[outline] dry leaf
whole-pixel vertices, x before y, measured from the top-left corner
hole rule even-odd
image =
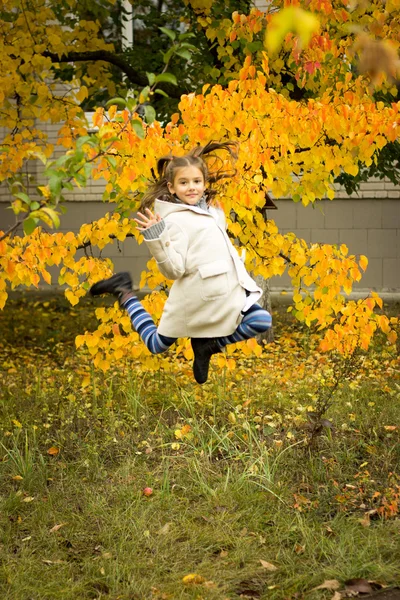
[[[170,529],[171,523],[172,522],[167,522],[163,527],[162,526],[158,532],[159,535],[164,535],[168,533]]]
[[[52,446],[47,450],[47,454],[52,455],[50,456],[55,456],[59,454],[59,448]]]
[[[56,525],[51,528],[49,532],[52,533],[57,531],[64,526],[68,524],[66,523],[67,522]]]
[[[341,585],[339,581],[334,579],[335,580],[326,580],[320,585],[312,589],[315,590],[322,589],[335,590],[340,589]]]
[[[364,579],[360,578],[352,579],[345,581],[346,591],[349,591],[358,593],[369,594],[374,591],[372,587],[368,581]]]
[[[368,515],[367,515],[362,519],[360,519],[358,520],[360,524],[364,527],[369,527],[370,525],[370,519]]]
[[[62,559],[57,559],[53,561],[53,560],[46,559],[42,559],[42,562],[48,565],[59,564],[63,564],[67,561],[60,560]]]
[[[17,476],[13,476],[12,479],[12,480],[16,481],[20,481],[23,480],[23,477],[19,475],[15,475]]]
[[[294,552],[295,550],[296,554],[303,554],[305,550],[305,546],[300,544],[296,543],[294,547]]]
[[[272,572],[277,570],[277,567],[274,565],[268,562],[261,559],[260,560],[261,566],[265,569]]]
[[[33,501],[34,499],[34,497],[28,496],[24,498],[23,501],[23,502],[28,503]]]

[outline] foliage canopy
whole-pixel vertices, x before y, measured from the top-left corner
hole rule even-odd
[[[102,247],[131,235],[142,241],[131,217],[153,174],[157,158],[170,152],[180,154],[211,139],[239,141],[238,177],[222,186],[220,198],[227,215],[229,231],[238,243],[246,246],[248,268],[266,278],[288,271],[294,287],[294,308],[297,319],[326,331],[321,348],[350,354],[359,347],[366,349],[377,327],[385,331],[391,344],[396,340],[393,321],[372,311],[382,303],[376,294],[361,302],[346,301],[346,296],[367,266],[367,257],[349,256],[347,246],[309,245],[292,234],[281,235],[273,222],[264,218],[267,195],[288,196],[305,205],[334,196],[334,181],[340,179],[350,188],[373,170],[396,177],[396,165],[388,167],[388,158],[398,146],[397,58],[399,1],[329,0],[272,0],[266,13],[245,5],[246,13],[206,0],[186,0],[184,4],[172,3],[171,22],[160,24],[141,2],[143,22],[153,24],[153,34],[139,42],[156,51],[138,56],[136,47],[126,49],[111,39],[127,15],[107,0],[97,3],[2,0],[1,25],[0,126],[6,130],[0,151],[0,181],[8,182],[13,196],[11,207],[17,217],[14,227],[0,233],[0,305],[4,307],[8,287],[38,285],[41,278],[50,283],[49,265],[61,265],[59,283],[67,285],[66,296],[75,305],[94,281],[110,274],[111,262],[89,255],[79,257],[78,248]],[[97,366],[107,370],[112,360],[131,354],[142,355],[147,367],[159,368],[160,359],[150,357],[131,330],[129,320],[115,308],[97,310],[101,325],[95,333],[78,337],[77,346],[86,344]],[[109,213],[97,222],[82,225],[79,234],[47,231],[59,226],[65,191],[85,185],[89,177],[105,179],[104,201],[110,205]],[[30,192],[21,170],[33,161],[42,160],[46,181]],[[57,143],[65,150],[57,159],[42,123],[60,123]],[[165,286],[144,301],[156,318],[160,315],[165,297]],[[141,281],[152,289],[166,284],[153,263]],[[95,107],[93,121],[97,131],[89,134],[84,109]],[[172,95],[180,98],[175,112],[164,118],[173,107]],[[177,31],[179,20],[188,26],[182,34]],[[177,348],[190,356],[188,344]],[[165,124],[156,119],[157,110]]]

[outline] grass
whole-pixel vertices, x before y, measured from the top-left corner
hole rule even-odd
[[[399,382],[395,355],[379,343],[365,358],[357,376],[344,382],[327,417],[335,427],[324,427],[311,448],[306,442],[308,433],[307,406],[314,403],[325,361],[314,362],[311,337],[278,312],[277,341],[257,364],[248,360],[257,377],[239,379],[213,368],[211,382],[199,390],[193,383],[162,372],[153,377],[133,367],[116,369],[106,375],[95,373],[88,362],[74,351],[73,336],[94,324],[91,304],[72,310],[61,299],[33,300],[29,296],[11,301],[0,315],[0,460],[0,593],[3,600],[229,600],[244,598],[283,600],[332,598],[333,591],[315,588],[326,580],[338,579],[342,590],[347,579],[362,578],[387,586],[400,585],[400,521],[397,505],[400,501]],[[153,488],[150,496],[143,493],[145,487]],[[185,576],[198,575],[191,584]]]

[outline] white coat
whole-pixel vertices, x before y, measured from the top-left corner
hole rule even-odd
[[[164,220],[166,226],[159,238],[146,240],[146,244],[155,259],[162,274],[169,279],[175,280],[170,290],[158,328],[159,334],[170,337],[218,337],[233,334],[242,318],[242,314],[261,297],[262,291],[248,274],[241,259],[226,232],[226,223],[223,210],[211,207],[209,212],[198,207],[185,204],[177,204],[160,200],[156,200],[154,209]]]

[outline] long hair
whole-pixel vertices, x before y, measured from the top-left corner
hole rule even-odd
[[[202,172],[207,188],[205,194],[208,205],[218,192],[211,186],[223,178],[231,178],[236,174],[236,170],[233,165],[237,158],[237,142],[232,141],[220,142],[211,141],[206,146],[197,146],[184,156],[179,156],[169,155],[160,158],[157,163],[157,171],[158,177],[156,181],[152,183],[142,199],[140,209],[141,210],[151,207],[157,198],[167,201],[174,202],[176,201],[173,195],[169,192],[168,183],[173,184],[177,170],[183,167],[192,166],[196,167]],[[230,169],[225,169],[225,162],[219,155],[214,153],[219,150],[223,150],[228,153],[231,165]]]

